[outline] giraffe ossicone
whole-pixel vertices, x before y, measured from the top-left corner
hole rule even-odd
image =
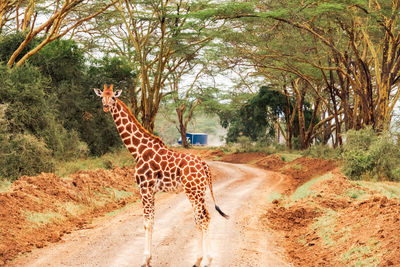
[[[215,200],[212,187],[212,175],[208,164],[196,155],[180,153],[170,150],[159,137],[155,136],[145,129],[132,114],[124,103],[118,98],[121,94],[121,89],[113,93],[113,85],[108,86],[104,84],[104,90],[94,89],[95,93],[102,98],[103,110],[111,113],[118,131],[125,145],[137,162],[134,175],[138,186],[143,205],[143,213],[145,233],[145,244],[143,266],[151,266],[150,263],[152,255],[152,235],[154,220],[154,196],[157,191],[172,191],[183,190],[188,198],[194,210],[195,223],[201,235],[199,251],[203,252],[197,258],[194,266],[199,267],[203,260],[205,266],[210,266],[212,259],[208,250],[208,229],[210,220],[210,216],[205,203],[205,197],[208,185],[215,205]],[[224,218],[229,218],[216,204],[215,208]]]

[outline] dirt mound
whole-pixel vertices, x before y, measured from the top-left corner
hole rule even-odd
[[[339,172],[333,171],[329,178],[321,179],[316,178],[314,183],[305,191],[304,187],[299,189],[291,196],[275,200],[263,218],[264,224],[268,227],[279,231],[283,241],[281,244],[285,247],[288,255],[296,266],[310,266],[310,262],[315,266],[347,266],[351,265],[370,266],[379,266],[400,265],[400,230],[398,226],[400,222],[400,199],[390,199],[372,190],[350,181]],[[303,194],[301,198],[293,198],[295,194],[299,195],[299,190]]]
[[[276,155],[269,155],[271,156],[267,156],[260,159],[255,162],[256,165],[261,166],[269,170],[278,171],[286,165],[286,164],[282,159],[282,158]]]
[[[171,149],[177,152],[197,155],[204,159],[213,160],[219,160],[222,156],[226,155],[224,154],[226,153],[219,149],[213,149],[195,148],[191,148],[185,149],[181,147],[175,147]]]
[[[300,205],[287,208],[280,206],[276,206],[276,208],[270,210],[268,214],[267,220],[264,222],[273,229],[278,230],[292,231],[296,228],[304,227],[311,223],[318,213],[312,208],[307,205]],[[275,200],[274,205],[279,204]]]
[[[62,235],[69,232],[73,229],[82,227],[94,217],[104,214],[111,210],[122,206],[137,199],[137,193],[134,187],[133,168],[116,168],[112,170],[81,171],[64,179],[53,174],[45,173],[32,177],[24,176],[13,183],[9,191],[0,193],[0,266],[21,252],[27,252],[36,247],[43,247],[49,242],[58,241]]]
[[[251,152],[241,153],[237,152],[239,153],[235,153],[224,155],[220,160],[222,161],[231,163],[248,164],[254,164],[263,159],[267,157],[267,154],[260,152]]]

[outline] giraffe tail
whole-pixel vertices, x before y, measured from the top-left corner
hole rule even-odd
[[[217,210],[220,215],[227,219],[229,219],[229,215],[225,214],[219,207],[220,206],[216,205],[215,197],[214,196],[212,186],[212,174],[210,170],[208,165],[204,162],[203,161],[204,168],[206,172],[207,180],[208,178],[208,183],[211,195],[215,205],[215,209]]]

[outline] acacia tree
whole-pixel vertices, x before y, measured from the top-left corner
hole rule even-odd
[[[102,13],[115,3],[111,1],[93,1],[75,0],[53,1],[23,0],[5,0],[0,2],[0,32],[8,34],[18,32],[23,32],[25,37],[9,58],[7,64],[11,68],[18,68],[27,60],[41,49],[47,44],[68,34],[72,35],[76,33],[81,25],[86,22]],[[22,51],[37,37],[40,37],[40,41],[29,51],[21,56]]]
[[[266,83],[271,83],[277,86],[286,97],[285,120],[285,125],[281,125],[275,118],[275,123],[286,142],[287,147],[291,149],[294,132],[298,128],[302,148],[308,147],[315,138],[320,134],[321,130],[329,120],[333,119],[331,104],[324,89],[321,73],[301,60],[295,60],[301,56],[322,60],[315,52],[313,40],[304,40],[303,45],[298,45],[296,38],[303,38],[300,34],[286,25],[262,18],[245,15],[246,17],[229,21],[222,36],[225,45],[222,51],[229,51],[224,55],[236,64],[254,67],[255,74],[264,76]],[[312,110],[311,120],[307,124],[305,117],[308,110]],[[331,114],[321,120],[321,115],[325,111]],[[307,107],[306,103],[311,103],[311,107]]]
[[[400,74],[400,35],[398,13],[400,5],[398,1],[385,2],[373,1],[362,2],[358,1],[339,2],[335,1],[316,1],[311,4],[304,3],[299,1],[292,1],[279,4],[263,15],[292,26],[300,32],[316,40],[319,46],[329,50],[330,60],[325,62],[313,61],[302,57],[303,61],[324,72],[329,72],[330,80],[326,79],[328,85],[340,100],[343,107],[346,129],[358,129],[366,125],[372,125],[376,131],[389,129],[393,110],[400,96],[398,85]]]
[[[127,35],[125,41],[134,48],[133,58],[137,67],[139,88],[134,89],[138,100],[134,101],[133,109],[140,114],[143,126],[150,131],[154,131],[154,124],[161,100],[164,96],[170,93],[167,89],[168,77],[187,62],[193,59],[200,50],[212,39],[212,34],[208,31],[212,27],[212,22],[199,19],[191,15],[204,7],[194,1],[172,1],[166,0],[134,2],[135,1],[121,0],[114,5],[120,16],[123,28],[117,23],[116,25],[121,36]]]
[[[198,93],[195,93],[194,90],[198,90],[201,88],[196,88],[196,84],[204,72],[204,66],[199,68],[198,64],[190,64],[187,60],[187,62],[170,75],[169,82],[170,89],[172,93],[171,94],[177,117],[177,128],[181,136],[182,143],[182,147],[187,148],[189,145],[186,138],[186,135],[189,122],[192,120],[195,110],[202,102],[200,97],[198,97]],[[185,78],[185,74],[195,74],[191,79],[192,80],[189,84],[185,86],[182,84],[182,80]]]

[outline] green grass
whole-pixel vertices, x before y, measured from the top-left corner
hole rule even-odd
[[[389,198],[396,198],[400,199],[400,183],[393,183],[395,182],[390,183],[380,182],[360,181],[356,181],[351,183],[361,186],[368,189],[372,191],[376,191],[388,197]]]
[[[134,203],[131,203],[123,207],[112,211],[107,213],[108,214],[105,214],[106,217],[111,216],[113,216],[120,213],[121,212],[131,207]]]
[[[276,192],[272,192],[268,197],[269,204],[270,203],[274,202],[272,201],[276,199],[280,200],[278,199],[283,199],[287,198],[286,196]]]
[[[323,215],[319,217],[315,218],[315,220],[312,226],[312,229],[316,231],[318,235],[324,243],[324,244],[328,246],[332,246],[335,245],[335,241],[332,237],[335,233],[334,229],[336,224],[336,220],[335,216],[336,212],[332,210],[328,209],[327,209]]]
[[[123,199],[125,198],[133,195],[133,193],[131,192],[120,190],[118,190],[114,188],[106,188],[106,190],[111,193],[112,193],[115,198],[116,199],[118,200]]]
[[[126,149],[122,149],[124,150],[108,153],[100,157],[92,157],[85,159],[80,159],[75,161],[67,162],[60,162],[56,165],[56,169],[55,174],[63,178],[69,174],[74,173],[80,170],[108,169],[110,169],[119,166],[125,166],[134,165],[135,161],[131,154]]]
[[[376,254],[375,250],[379,249],[381,245],[380,242],[376,241],[375,239],[371,239],[366,245],[353,247],[341,255],[341,261],[346,264],[349,263],[353,266],[377,266],[380,264],[382,256],[386,253],[383,252]]]
[[[302,165],[298,164],[289,164],[281,168],[281,170],[285,170],[289,169],[300,170],[304,168]]]
[[[351,188],[349,188],[344,194],[349,197],[353,199],[358,199],[356,200],[362,199],[369,196],[368,195],[367,192],[361,189]]]
[[[302,157],[302,155],[297,153],[277,153],[278,156],[282,158],[281,159],[285,161],[285,162],[289,162],[293,161],[298,158]]]
[[[62,215],[56,212],[45,212],[47,213],[33,212],[27,211],[26,214],[26,219],[34,224],[33,227],[38,227],[43,226],[49,223],[50,223],[57,221],[61,221],[65,218]]]
[[[1,178],[0,181],[0,193],[3,192],[9,191],[8,190],[10,187],[12,183],[12,182],[6,179],[2,180]]]
[[[68,202],[58,205],[57,206],[66,210],[70,215],[74,216],[78,216],[86,211],[85,205],[80,204],[76,204],[72,202]]]
[[[296,190],[292,195],[291,198],[290,196],[292,202],[295,201],[299,200],[313,194],[314,192],[315,191],[311,190],[312,185],[316,183],[317,182],[329,179],[333,177],[334,176],[330,173],[314,178],[300,186]]]

